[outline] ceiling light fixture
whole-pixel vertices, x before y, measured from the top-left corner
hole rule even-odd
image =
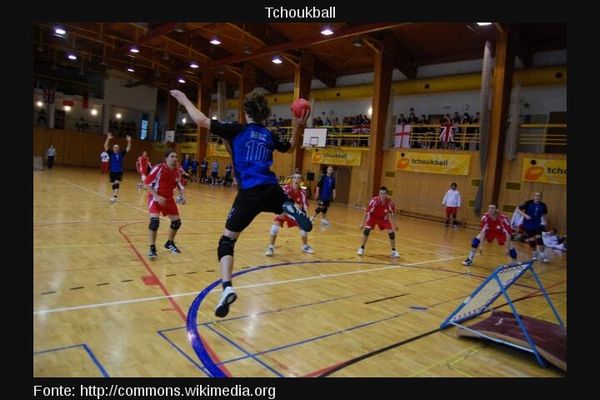
[[[200,67],[199,66],[197,62],[193,61],[191,62],[190,63],[190,68],[196,69]]]
[[[140,52],[140,51],[137,46],[133,45],[134,46],[131,46],[129,51],[132,53],[136,53],[136,54]]]
[[[185,79],[184,78],[180,78],[179,77],[178,82],[184,84],[182,83],[186,83]]]
[[[216,45],[220,45],[222,43],[218,37],[219,36],[213,36],[210,41],[211,44]]]
[[[492,24],[491,22],[477,22],[477,25],[480,26],[488,26]]]
[[[278,55],[274,55],[276,56],[273,56],[272,61],[274,64],[282,64],[283,62],[282,58]]]
[[[321,34],[327,36],[332,35],[334,33],[331,28],[327,26],[322,29]]]

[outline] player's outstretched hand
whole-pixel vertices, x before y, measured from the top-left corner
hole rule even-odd
[[[178,90],[172,90],[171,89],[170,94],[175,98],[181,103],[187,100],[187,96],[182,92]]]

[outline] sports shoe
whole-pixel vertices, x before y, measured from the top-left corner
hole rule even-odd
[[[110,201],[112,203],[113,203],[117,200],[116,196],[111,196]]]
[[[309,254],[313,254],[314,252],[314,251],[310,245],[303,245],[302,247],[302,251]]]
[[[229,305],[236,301],[237,296],[232,286],[227,286],[223,291],[221,295],[220,301],[219,301],[215,310],[215,315],[218,317],[225,317],[229,312]]]
[[[155,259],[157,257],[157,253],[155,248],[151,247],[148,253],[148,257],[151,259]]]
[[[468,258],[466,258],[465,261],[462,262],[463,265],[468,266],[472,265],[473,261],[472,259]]]
[[[365,252],[364,248],[359,248],[357,252],[357,255],[364,255],[364,250]]]
[[[274,246],[269,246],[266,251],[265,254],[265,256],[272,256],[274,252]]]
[[[321,222],[321,224],[325,226],[329,226],[331,225],[329,221],[326,219],[322,219]]]
[[[312,231],[313,226],[311,221],[306,215],[306,214],[296,207],[293,203],[289,202],[285,202],[282,206],[284,212],[286,213],[297,222],[299,226],[303,231],[308,232]]]
[[[549,260],[544,254],[541,254],[541,257],[540,257],[542,261],[542,262],[546,263],[550,261]]]
[[[164,247],[171,251],[171,252],[176,254],[180,254],[181,252],[175,244],[176,243],[167,241],[169,242],[165,243]]]
[[[457,224],[453,224],[452,227],[454,229],[458,229],[458,225]]]
[[[391,257],[395,257],[396,258],[400,257],[400,254],[395,250],[393,250],[390,255]]]
[[[538,259],[538,257],[537,252],[533,252],[531,259],[534,260],[534,261]]]

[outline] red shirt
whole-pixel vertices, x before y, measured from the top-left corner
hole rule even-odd
[[[388,214],[395,213],[395,206],[392,200],[388,196],[385,201],[382,201],[379,196],[374,196],[370,201],[367,207],[366,212],[369,218],[388,219]]]
[[[152,187],[157,193],[159,195],[166,198],[172,198],[174,189],[178,187],[183,190],[183,186],[180,181],[180,175],[177,169],[170,169],[166,163],[161,163],[153,168],[150,173],[146,178],[144,182],[147,185]]]
[[[306,191],[302,188],[294,189],[292,183],[285,185],[283,189],[287,196],[294,201],[295,204],[299,205],[302,209],[306,211],[308,206]]]
[[[488,233],[492,234],[496,234],[500,233],[504,234],[504,232],[511,233],[510,223],[506,215],[501,213],[496,214],[496,219],[493,219],[489,212],[483,215],[481,219],[481,228],[483,229],[485,228]]]
[[[136,161],[136,165],[138,166],[138,172],[145,174],[148,166],[152,167],[148,157],[142,155],[138,157]]]

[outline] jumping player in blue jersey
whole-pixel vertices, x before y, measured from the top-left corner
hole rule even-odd
[[[268,130],[262,125],[272,113],[264,96],[254,95],[243,103],[247,124],[232,122],[222,122],[210,119],[194,106],[184,93],[178,90],[171,90],[171,94],[185,107],[190,116],[198,126],[206,129],[224,139],[231,154],[239,191],[228,214],[224,232],[219,241],[218,248],[218,257],[221,271],[223,292],[215,310],[215,316],[224,317],[229,313],[229,307],[237,298],[231,280],[235,242],[241,233],[260,212],[271,212],[279,215],[285,212],[296,221],[303,231],[308,232],[312,231],[312,223],[306,215],[294,205],[281,188],[275,175],[270,169],[273,162],[273,151],[288,152],[293,150],[301,139],[310,112],[308,109],[300,118],[292,116],[292,135],[289,142]]]

